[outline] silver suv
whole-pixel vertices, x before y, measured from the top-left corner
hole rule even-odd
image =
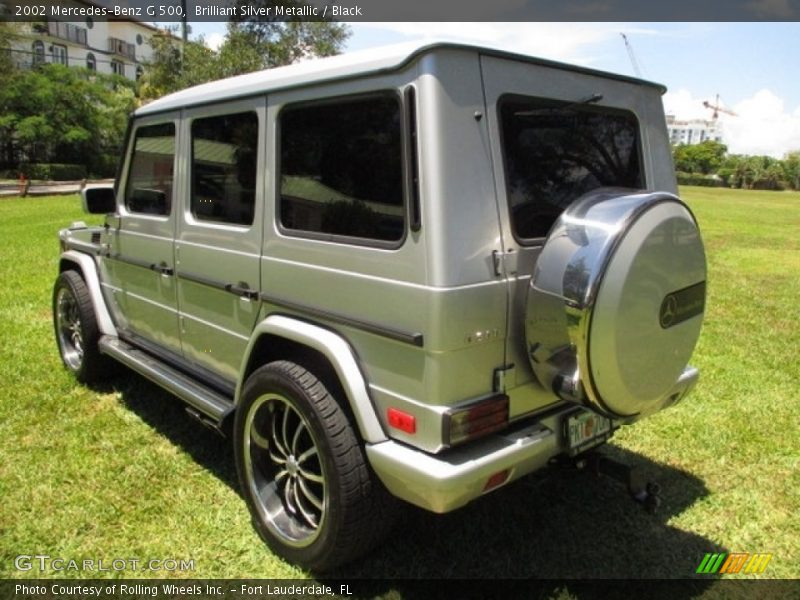
[[[311,569],[327,569],[362,554],[386,532],[399,499],[436,512],[451,511],[562,456],[575,456],[606,441],[615,429],[682,400],[699,376],[687,363],[700,332],[705,299],[705,255],[695,219],[677,194],[661,98],[664,88],[644,81],[477,47],[436,44],[346,55],[237,77],[181,91],[142,107],[132,116],[115,187],[84,190],[85,210],[107,215],[101,228],[76,223],[60,233],[62,251],[53,299],[56,337],[63,361],[82,383],[108,375],[108,361],[118,361],[180,397],[191,415],[232,437],[240,482],[256,528],[275,553]]]

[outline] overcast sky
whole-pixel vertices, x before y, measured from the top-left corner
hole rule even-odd
[[[797,72],[800,55],[800,23],[396,23],[351,23],[352,34],[346,50],[357,50],[396,42],[443,37],[485,44],[545,58],[569,62],[603,70],[632,75],[634,70],[620,34],[626,33],[644,78],[665,84],[669,90],[664,99],[665,109],[679,118],[710,118],[710,111],[702,106],[703,100],[713,101],[718,93],[723,104],[739,116],[721,115],[730,152],[781,156],[787,151],[800,149],[800,77]],[[194,33],[204,35],[211,46],[221,42],[225,29],[222,23],[193,23]]]

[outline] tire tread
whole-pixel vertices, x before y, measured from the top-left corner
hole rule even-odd
[[[341,517],[329,544],[306,556],[292,549],[282,552],[284,556],[316,571],[329,570],[364,554],[383,539],[394,523],[397,501],[392,497],[369,467],[363,447],[345,411],[321,380],[301,365],[287,360],[280,360],[262,366],[253,373],[246,383],[243,398],[248,397],[262,378],[281,378],[293,385],[310,405],[314,419],[319,421],[336,471]],[[271,544],[275,550],[281,553],[281,548]],[[241,440],[237,436],[237,454]],[[245,420],[243,414],[236,419]]]

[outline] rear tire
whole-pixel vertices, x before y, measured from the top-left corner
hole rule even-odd
[[[53,312],[55,335],[62,361],[68,370],[72,372],[80,383],[88,384],[102,380],[108,375],[113,364],[111,360],[100,353],[97,345],[100,336],[94,308],[88,288],[80,274],[72,270],[62,272],[55,282],[53,294]]]
[[[300,365],[287,361],[277,361],[258,368],[246,381],[236,415],[234,437],[236,462],[240,483],[256,529],[271,549],[286,560],[315,571],[327,570],[362,555],[380,540],[393,522],[393,500],[370,469],[361,443],[344,411],[320,380]]]

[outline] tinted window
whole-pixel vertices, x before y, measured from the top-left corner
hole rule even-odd
[[[175,140],[175,128],[173,122],[151,126],[139,127],[136,131],[134,150],[130,165],[126,189],[125,202],[129,211],[157,215],[168,215],[171,209],[174,168]]]
[[[258,119],[254,112],[195,119],[192,124],[192,179],[191,212],[197,219],[243,225],[250,225],[253,221],[255,199],[257,146],[258,138]]]
[[[285,228],[307,232],[396,242],[403,237],[405,224],[402,161],[400,102],[392,96],[355,99],[343,99],[337,102],[286,108],[281,114],[280,123],[281,162],[280,203],[280,221]]]
[[[632,113],[588,105],[531,98],[512,97],[501,100],[500,111],[502,139],[512,224],[516,237],[526,239],[545,236],[561,212],[580,196],[596,188],[608,186],[635,188],[643,188],[639,154],[639,135],[637,121]]]

